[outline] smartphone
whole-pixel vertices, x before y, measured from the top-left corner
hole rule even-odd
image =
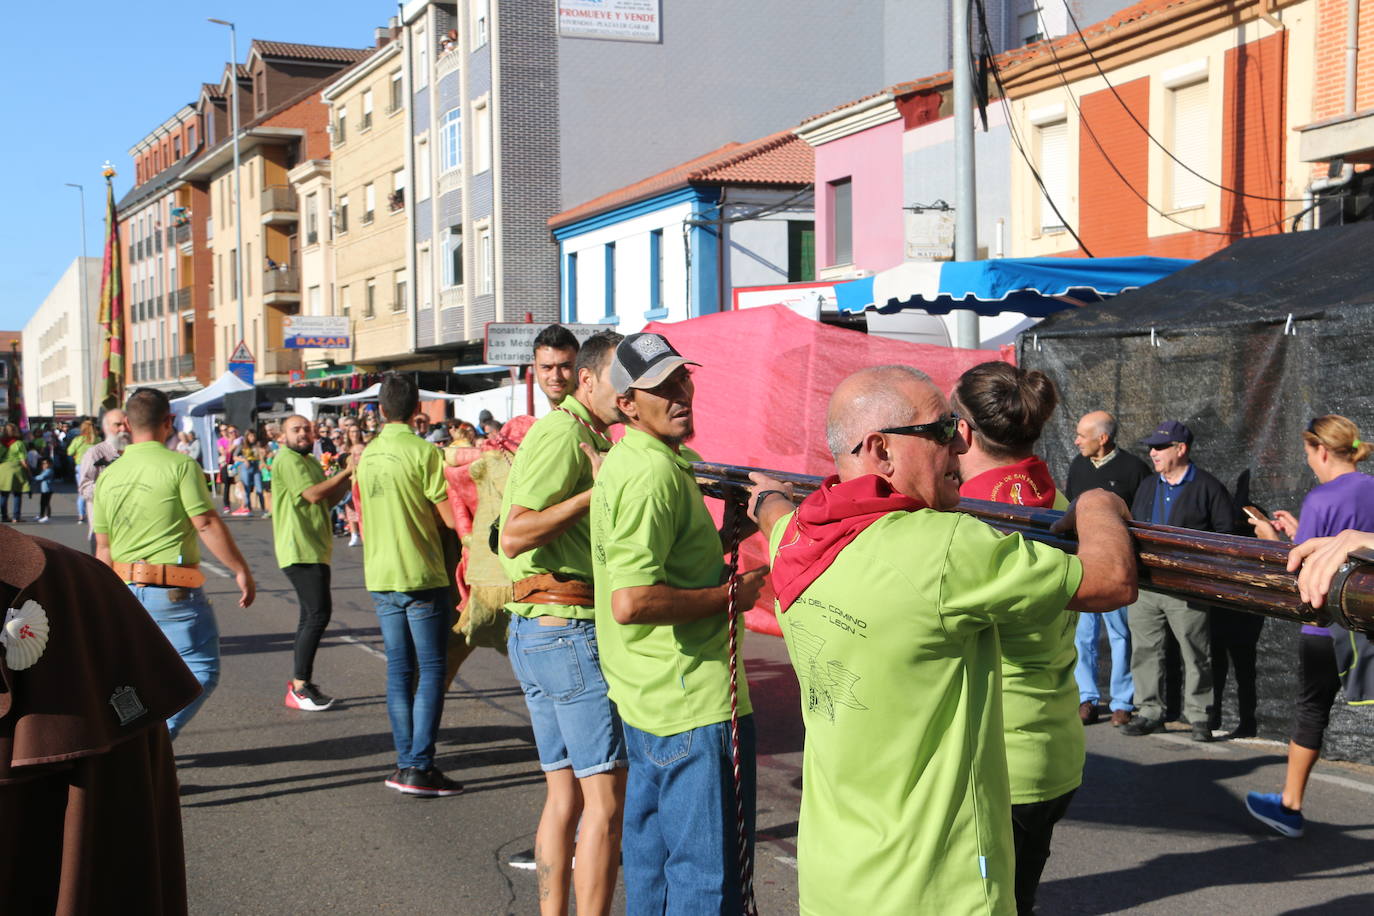
[[[1242,511],[1250,518],[1257,521],[1270,522],[1272,525],[1272,521],[1265,516],[1259,509],[1253,506],[1247,505],[1242,507]]]

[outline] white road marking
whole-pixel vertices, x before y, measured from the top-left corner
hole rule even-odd
[[[231,578],[233,577],[229,570],[211,561],[202,559],[201,566],[208,569],[217,575],[222,578]]]
[[[1374,786],[1367,783],[1341,776],[1313,771],[1311,778],[1374,795]]]
[[[1224,742],[1197,742],[1188,737],[1171,734],[1158,734],[1155,736],[1161,740],[1177,744],[1184,747],[1202,750],[1211,753],[1218,753],[1227,754],[1232,752],[1226,747]]]
[[[789,856],[778,855],[773,857],[779,862],[795,870],[797,867],[797,861],[795,857]]]
[[[384,660],[386,659],[385,653],[361,640],[349,635],[342,634],[337,636],[338,639],[353,645],[365,652]]]

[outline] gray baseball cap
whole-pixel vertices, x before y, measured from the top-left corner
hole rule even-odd
[[[636,333],[626,337],[616,346],[610,372],[610,381],[616,392],[622,395],[632,388],[650,389],[659,385],[678,368],[684,365],[701,365],[683,357],[663,336],[651,333]]]

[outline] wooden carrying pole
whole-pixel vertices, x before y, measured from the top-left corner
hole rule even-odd
[[[1299,597],[1296,576],[1286,571],[1289,544],[1132,521],[1127,524],[1137,551],[1140,587],[1182,598],[1318,626],[1334,624],[1374,634],[1374,553],[1357,551],[1335,581],[1325,606],[1314,610]],[[979,500],[963,499],[957,508],[1007,533],[1012,533],[1074,553],[1077,542],[1049,532],[1050,527],[1063,513]],[[694,473],[705,494],[742,504],[747,498],[750,471],[759,471],[775,479],[793,484],[798,499],[816,490],[822,478],[764,469],[706,463],[694,464]]]

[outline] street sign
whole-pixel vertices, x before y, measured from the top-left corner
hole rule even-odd
[[[493,365],[520,366],[531,364],[533,359],[533,343],[538,334],[552,323],[506,323],[492,322],[485,325],[485,363]],[[599,331],[614,330],[614,326],[599,324],[563,324],[580,343]]]
[[[227,364],[228,371],[237,376],[250,385],[255,383],[255,358],[246,345],[245,341],[241,340],[229,357]]]
[[[251,352],[247,347],[245,341],[241,340],[228,359],[228,363],[255,363],[255,359]]]
[[[340,316],[286,316],[283,320],[283,346],[296,349],[303,348],[344,349],[351,347],[349,318]]]

